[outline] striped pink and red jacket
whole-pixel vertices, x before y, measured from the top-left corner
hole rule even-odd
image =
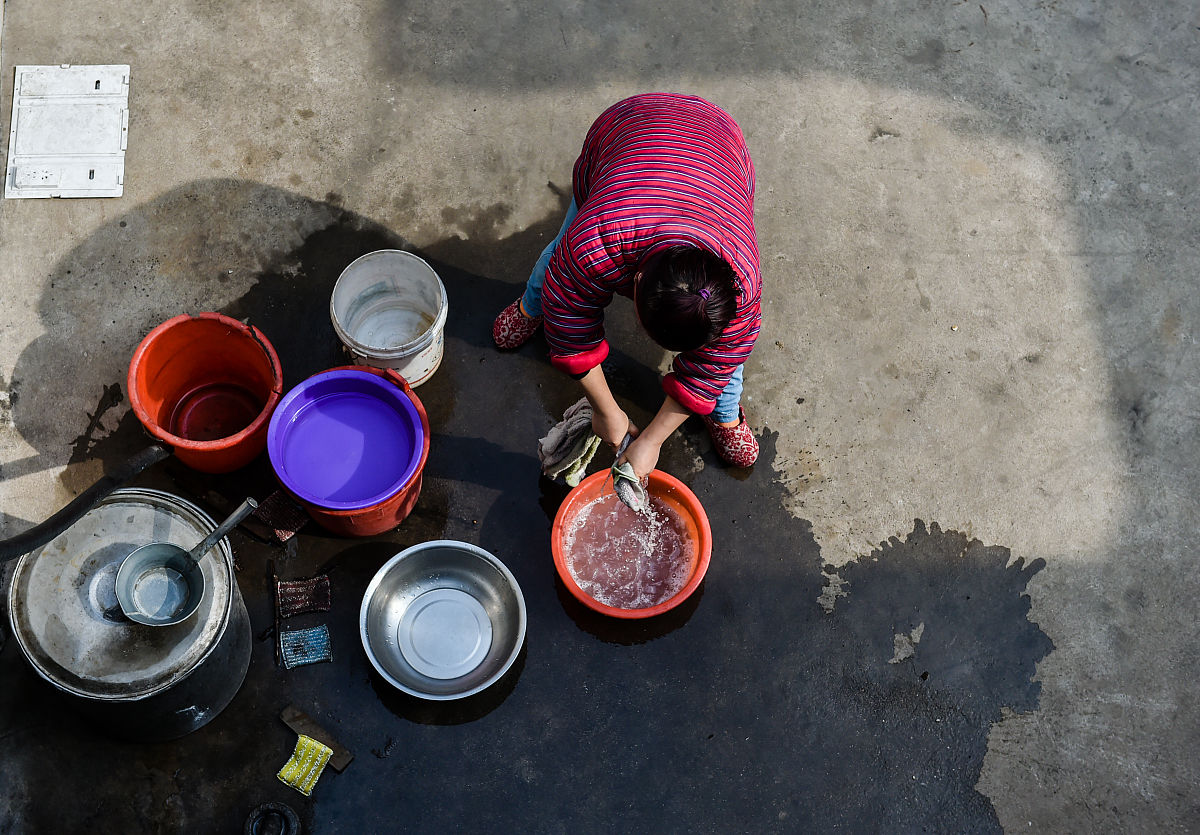
[[[552,365],[577,376],[600,364],[610,351],[604,336],[603,312],[615,293],[631,296],[634,272],[644,258],[661,249],[680,244],[699,247],[721,257],[734,268],[740,287],[736,314],[720,337],[702,348],[677,355],[662,384],[666,392],[691,412],[708,415],[736,367],[748,358],[760,329],[761,273],[753,218],[754,170],[742,133],[731,117],[716,106],[698,97],[668,94],[645,94],[626,99],[607,109],[590,128],[573,172],[573,193],[579,211],[556,250],[546,273],[542,301]]]

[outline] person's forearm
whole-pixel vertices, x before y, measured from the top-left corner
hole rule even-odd
[[[692,413],[668,395],[653,420],[642,431],[642,440],[650,441],[659,446],[687,420]]]
[[[596,366],[587,372],[580,380],[587,398],[593,409],[592,424],[593,432],[606,444],[614,450],[618,448],[627,434],[637,435],[638,431],[613,396],[600,366]]]
[[[615,410],[620,411],[620,408],[610,390],[601,366],[597,365],[591,369],[579,380],[586,396],[594,411],[605,413],[611,413]]]
[[[657,464],[663,443],[690,415],[689,411],[668,395],[653,420],[627,448],[621,460],[629,462],[639,479],[647,477]]]

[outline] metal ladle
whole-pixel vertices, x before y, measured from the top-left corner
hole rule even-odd
[[[122,560],[116,576],[116,594],[122,611],[131,621],[150,626],[166,626],[180,623],[195,611],[204,595],[205,583],[199,560],[231,530],[258,507],[254,498],[248,498],[209,535],[189,551],[171,543],[157,542],[138,547]]]

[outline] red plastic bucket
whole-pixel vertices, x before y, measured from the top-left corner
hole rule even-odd
[[[170,446],[181,462],[201,472],[222,473],[239,469],[253,460],[265,448],[268,422],[282,392],[282,368],[273,346],[258,329],[217,312],[175,316],[153,329],[135,349],[128,372],[128,388],[131,404],[140,422],[152,436]]]
[[[419,496],[430,443],[429,422],[422,403],[403,376],[393,370],[362,366],[343,366],[316,374],[295,387],[282,399],[269,424],[267,448],[276,476],[287,492],[304,507],[310,517],[332,533],[351,536],[372,536],[395,528],[409,515]]]
[[[662,471],[653,470],[648,477],[647,492],[677,513],[684,527],[684,538],[690,545],[687,555],[687,578],[682,588],[669,598],[654,605],[642,608],[622,608],[605,604],[591,596],[576,582],[568,565],[567,548],[568,535],[579,522],[582,510],[604,494],[613,492],[610,472],[606,470],[590,475],[570,492],[557,511],[551,531],[551,548],[555,567],[564,585],[572,596],[593,610],[605,615],[626,619],[648,618],[669,611],[684,602],[699,586],[705,575],[711,559],[712,541],[711,528],[706,514],[699,500],[689,488],[676,478]]]

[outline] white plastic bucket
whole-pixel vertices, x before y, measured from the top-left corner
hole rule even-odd
[[[335,332],[357,364],[394,369],[414,388],[427,380],[440,365],[444,343],[443,332],[448,310],[447,295],[442,281],[430,265],[418,256],[402,250],[379,250],[361,256],[344,269],[334,287],[330,303],[330,315]]]

